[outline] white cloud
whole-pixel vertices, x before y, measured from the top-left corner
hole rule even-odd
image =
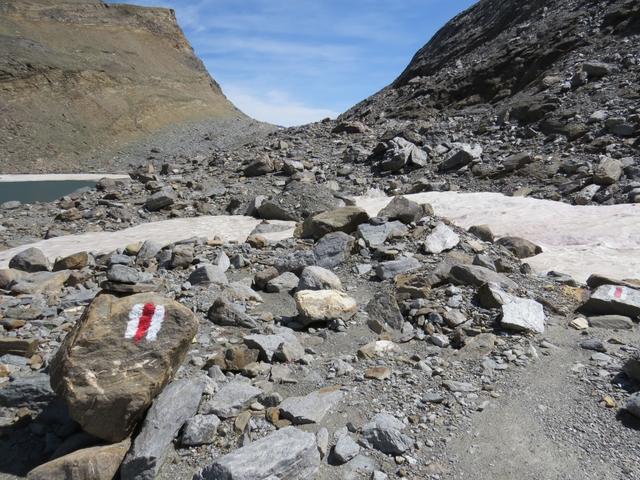
[[[259,96],[239,87],[227,86],[224,90],[227,97],[242,111],[255,119],[283,126],[297,126],[321,120],[327,117],[336,117],[339,113],[329,109],[311,107],[293,99],[285,92],[274,90],[269,91],[263,96]]]

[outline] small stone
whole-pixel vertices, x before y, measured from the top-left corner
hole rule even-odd
[[[280,275],[268,281],[265,288],[266,291],[271,293],[284,292],[289,292],[296,288],[299,282],[299,278],[295,274],[291,272],[285,272]]]
[[[387,367],[371,367],[366,370],[364,374],[365,378],[379,380],[383,380],[391,378],[391,369]]]
[[[210,265],[204,265],[192,272],[188,279],[189,282],[193,285],[213,284],[222,285],[228,285],[228,280],[224,272],[218,266]]]
[[[519,237],[502,237],[495,243],[504,247],[519,258],[527,258],[532,257],[542,252],[542,248],[534,243]]]
[[[438,223],[431,233],[426,238],[424,244],[424,249],[425,253],[438,254],[444,251],[450,250],[459,244],[460,240],[459,236],[449,227],[442,223]]]
[[[236,381],[232,381],[223,386],[210,400],[204,402],[200,409],[200,413],[205,414],[209,414],[213,413],[222,418],[227,418],[235,416],[245,407],[260,396],[264,391],[247,383]]]
[[[394,279],[398,275],[419,269],[421,265],[419,261],[412,257],[403,257],[399,259],[380,263],[375,267],[376,275],[380,280]]]
[[[594,338],[589,339],[585,340],[580,343],[580,347],[584,349],[589,350],[595,351],[603,353],[607,351],[606,348],[601,340]]]
[[[294,296],[299,315],[299,319],[306,325],[317,322],[326,322],[334,320],[346,320],[352,317],[357,312],[357,302],[353,298],[342,292],[335,290],[303,290],[297,292]]]
[[[346,261],[351,254],[355,243],[355,238],[343,232],[333,232],[327,234],[320,238],[314,246],[313,252],[317,260],[317,265],[326,268],[333,268]]]
[[[297,287],[298,290],[322,290],[326,289],[331,290],[342,290],[342,285],[340,279],[331,271],[319,266],[309,266],[304,268],[300,277]]]
[[[295,424],[320,423],[324,417],[333,407],[339,403],[344,394],[336,387],[327,387],[302,397],[290,397],[284,400],[279,406],[282,418],[286,418]]]
[[[589,326],[589,322],[583,317],[578,317],[574,319],[568,324],[572,327],[577,330],[584,330],[588,328]]]
[[[181,437],[181,444],[184,446],[195,446],[213,443],[217,435],[217,430],[221,422],[221,420],[215,415],[201,415],[199,414],[186,421]]]

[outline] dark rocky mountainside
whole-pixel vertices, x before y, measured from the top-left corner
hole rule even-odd
[[[0,172],[100,171],[110,167],[109,157],[118,149],[176,125],[213,118],[245,118],[224,96],[219,86],[209,75],[181,31],[171,10],[123,5],[108,5],[98,0],[7,0],[0,3]]]

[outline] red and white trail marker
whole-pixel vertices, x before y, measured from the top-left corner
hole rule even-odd
[[[139,343],[143,339],[150,341],[155,341],[163,323],[165,315],[165,309],[163,305],[158,305],[151,303],[139,304],[134,305],[129,313],[129,317],[125,334],[125,339],[133,339],[135,343]]]
[[[610,296],[616,299],[623,300],[626,298],[626,292],[624,287],[618,286],[613,286],[610,291]]]

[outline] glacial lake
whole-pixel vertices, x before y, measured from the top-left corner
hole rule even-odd
[[[9,201],[19,201],[23,203],[48,202],[53,201],[61,197],[72,193],[81,188],[95,186],[96,181],[86,180],[52,180],[46,181],[0,182],[0,204]]]

